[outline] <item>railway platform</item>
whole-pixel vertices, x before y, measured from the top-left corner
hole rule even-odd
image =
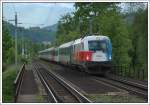
[[[38,102],[38,91],[40,90],[38,90],[36,82],[34,76],[33,71],[31,67],[32,66],[27,65],[29,66],[26,66],[26,68],[24,72],[23,79],[21,84],[20,89],[17,100],[17,102],[22,103],[27,103],[25,102],[29,103],[33,103]]]

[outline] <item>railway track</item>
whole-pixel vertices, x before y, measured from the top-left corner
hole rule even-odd
[[[118,82],[122,83],[136,87],[143,90],[148,91],[148,86],[147,82],[139,81],[140,80],[135,80],[131,79],[133,80],[126,78],[122,78],[122,77],[111,74],[108,74],[106,77],[112,80],[118,81]]]
[[[112,85],[126,90],[130,92],[131,93],[136,94],[145,98],[146,100],[148,97],[148,88],[145,88],[148,86],[138,83],[134,83],[131,81],[120,79],[108,78],[110,79],[106,78],[98,77],[94,77],[95,80],[99,81],[103,81],[104,82]]]
[[[92,76],[90,77],[94,80],[95,79],[97,81],[101,81],[116,87],[129,91],[131,93],[144,97],[146,100],[148,97],[148,84],[147,86],[146,82],[137,81],[133,81],[132,79],[132,81],[124,78],[120,78],[115,75],[109,74],[105,77],[106,78],[96,76]]]
[[[45,88],[45,89],[47,92],[49,98],[48,99],[49,102],[56,103],[89,103],[92,102],[88,99],[82,94],[78,91],[68,84],[63,80],[57,76],[53,73],[49,71],[41,65],[40,64],[36,62],[35,64],[34,62],[34,67],[41,81]]]

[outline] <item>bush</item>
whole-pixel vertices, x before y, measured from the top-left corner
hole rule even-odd
[[[7,68],[2,74],[2,101],[5,102],[13,102],[14,98],[14,87],[13,83],[16,77],[17,73],[16,69],[17,71],[20,67],[21,66],[16,67],[13,65],[14,66],[7,67]]]

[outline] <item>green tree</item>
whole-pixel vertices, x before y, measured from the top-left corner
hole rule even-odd
[[[134,21],[132,25],[133,29],[132,31],[132,35],[133,51],[132,55],[133,59],[132,62],[137,68],[141,68],[142,66],[147,72],[148,67],[147,63],[148,65],[148,10],[147,8],[145,9],[140,9],[136,12]]]
[[[113,49],[113,62],[118,65],[125,64],[130,64],[131,62],[131,58],[130,58],[128,53],[129,49],[133,48],[132,47],[131,40],[129,36],[129,32],[127,26],[121,13],[117,10],[111,9],[113,10],[105,11],[105,13],[101,14],[100,18],[99,16],[99,21],[98,21],[100,28],[99,33],[101,33],[103,35],[108,35],[112,41]]]
[[[2,32],[2,49],[3,57],[2,55],[3,63],[4,65],[13,63],[14,61],[14,47],[13,49],[14,42],[11,36],[7,27],[7,24],[6,26],[4,22],[1,24],[3,25]]]
[[[90,19],[92,19],[92,23],[91,23],[93,27],[92,29],[93,33],[100,33],[101,35],[105,35],[110,37],[112,41],[113,45],[113,62],[116,64],[129,64],[131,61],[131,59],[128,54],[129,48],[130,50],[132,46],[131,44],[131,40],[129,36],[129,34],[126,23],[125,22],[122,13],[120,12],[120,8],[118,7],[118,3],[75,3],[76,11],[72,14],[74,14],[74,16],[70,18],[70,17],[68,14],[61,19],[63,20],[60,20],[58,30],[57,37],[57,42],[59,42],[59,44],[73,40],[89,33],[89,27]],[[91,12],[95,13],[91,16],[90,12]]]

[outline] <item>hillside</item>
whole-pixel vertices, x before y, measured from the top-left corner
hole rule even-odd
[[[45,30],[56,32],[57,30],[57,28],[58,24],[54,24],[54,25],[44,27],[43,29],[47,29]]]
[[[32,27],[28,29],[26,29],[22,27],[18,27],[17,29],[17,33],[18,37],[22,37],[23,36],[28,39],[32,40],[34,42],[40,42],[49,41],[53,41],[55,39],[57,28],[57,24],[54,25],[50,26],[48,26],[43,28],[37,27]],[[5,26],[6,24],[12,36],[14,37],[15,33],[15,26],[7,22],[5,22]]]

